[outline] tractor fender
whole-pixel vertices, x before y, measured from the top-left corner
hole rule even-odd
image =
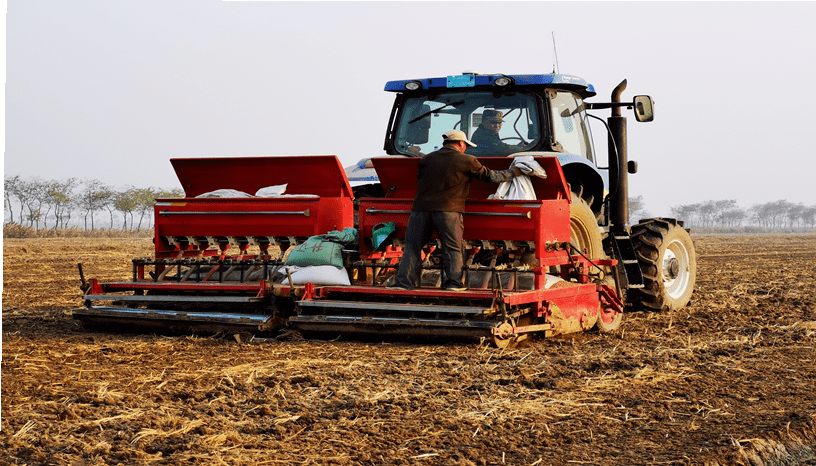
[[[513,154],[515,156],[527,155],[534,156],[553,156],[557,157],[572,192],[577,194],[583,198],[591,208],[594,213],[598,215],[602,207],[605,193],[605,179],[595,165],[585,157],[573,154],[548,151],[531,151]]]
[[[602,207],[605,190],[605,182],[597,167],[584,157],[571,154],[559,154],[558,158],[563,170],[566,179],[572,192],[577,194],[587,201],[593,212],[597,215],[600,211]]]
[[[577,194],[587,201],[593,212],[597,215],[601,210],[606,190],[605,184],[605,180],[596,166],[586,158],[578,155],[559,153],[557,156],[562,167],[563,172],[572,192]]]

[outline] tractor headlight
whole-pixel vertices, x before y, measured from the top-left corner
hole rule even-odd
[[[409,91],[414,91],[420,89],[422,86],[420,82],[418,81],[413,81],[406,83],[404,86],[405,89]]]
[[[494,85],[501,86],[506,86],[512,83],[512,79],[508,77],[504,76],[497,78],[494,81]]]

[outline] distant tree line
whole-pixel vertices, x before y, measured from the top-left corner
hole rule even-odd
[[[773,230],[805,228],[814,228],[816,224],[816,205],[807,206],[801,203],[795,203],[784,200],[780,200],[754,205],[746,209],[738,206],[736,200],[714,200],[698,203],[671,207],[672,216],[685,221],[687,227],[717,227],[734,228],[752,226]]]
[[[779,200],[753,205],[748,208],[739,207],[736,200],[711,200],[702,202],[671,207],[671,217],[684,221],[686,227],[692,228],[727,228],[732,229],[746,227],[757,227],[770,230],[797,229],[812,229],[816,227],[816,205],[807,206],[801,203],[795,203],[784,200]],[[643,196],[629,198],[630,224],[635,224],[642,218],[653,217],[645,208]]]
[[[121,218],[121,230],[148,228],[152,226],[155,199],[183,197],[183,191],[179,189],[167,189],[127,187],[123,189],[116,189],[98,180],[79,180],[75,177],[64,180],[44,180],[37,178],[25,179],[17,175],[4,177],[4,197],[5,223],[13,223],[38,229],[59,229],[78,225],[85,229],[96,229],[95,214],[105,212],[107,218],[101,228],[113,229]],[[698,203],[671,207],[671,216],[684,221],[688,228],[712,227],[735,228],[752,226],[774,230],[816,227],[816,205],[809,206],[784,200],[780,200],[754,205],[746,209],[738,206],[736,200],[711,200]],[[645,209],[643,196],[629,197],[630,223],[635,224],[640,219],[654,216]]]
[[[98,180],[79,180],[75,177],[64,180],[44,180],[37,178],[26,179],[15,175],[4,177],[4,197],[5,223],[14,223],[39,229],[60,229],[79,224],[85,229],[96,229],[95,214],[105,212],[109,219],[102,228],[112,229],[121,217],[121,229],[141,229],[144,222],[147,229],[151,227],[153,216],[152,212],[155,200],[161,198],[176,198],[184,196],[180,189],[167,190],[163,189],[127,187],[123,189],[116,189]]]

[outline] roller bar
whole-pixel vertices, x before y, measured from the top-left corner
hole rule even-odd
[[[226,313],[198,312],[189,312],[170,310],[136,309],[111,307],[94,306],[85,308],[75,309],[73,315],[80,318],[87,317],[99,317],[125,319],[177,321],[189,323],[193,322],[249,325],[260,327],[265,326],[273,319],[273,315]]]

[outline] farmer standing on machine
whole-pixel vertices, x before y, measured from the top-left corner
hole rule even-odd
[[[463,267],[463,216],[472,178],[499,184],[523,173],[515,168],[499,171],[493,171],[483,166],[475,157],[465,154],[466,147],[478,147],[460,130],[450,130],[443,135],[443,148],[423,157],[418,166],[418,190],[413,202],[411,215],[407,227],[405,246],[394,283],[388,288],[409,290],[419,287],[421,275],[421,251],[435,231],[440,239],[445,278],[442,288],[451,291],[463,291],[467,287],[462,283]]]

